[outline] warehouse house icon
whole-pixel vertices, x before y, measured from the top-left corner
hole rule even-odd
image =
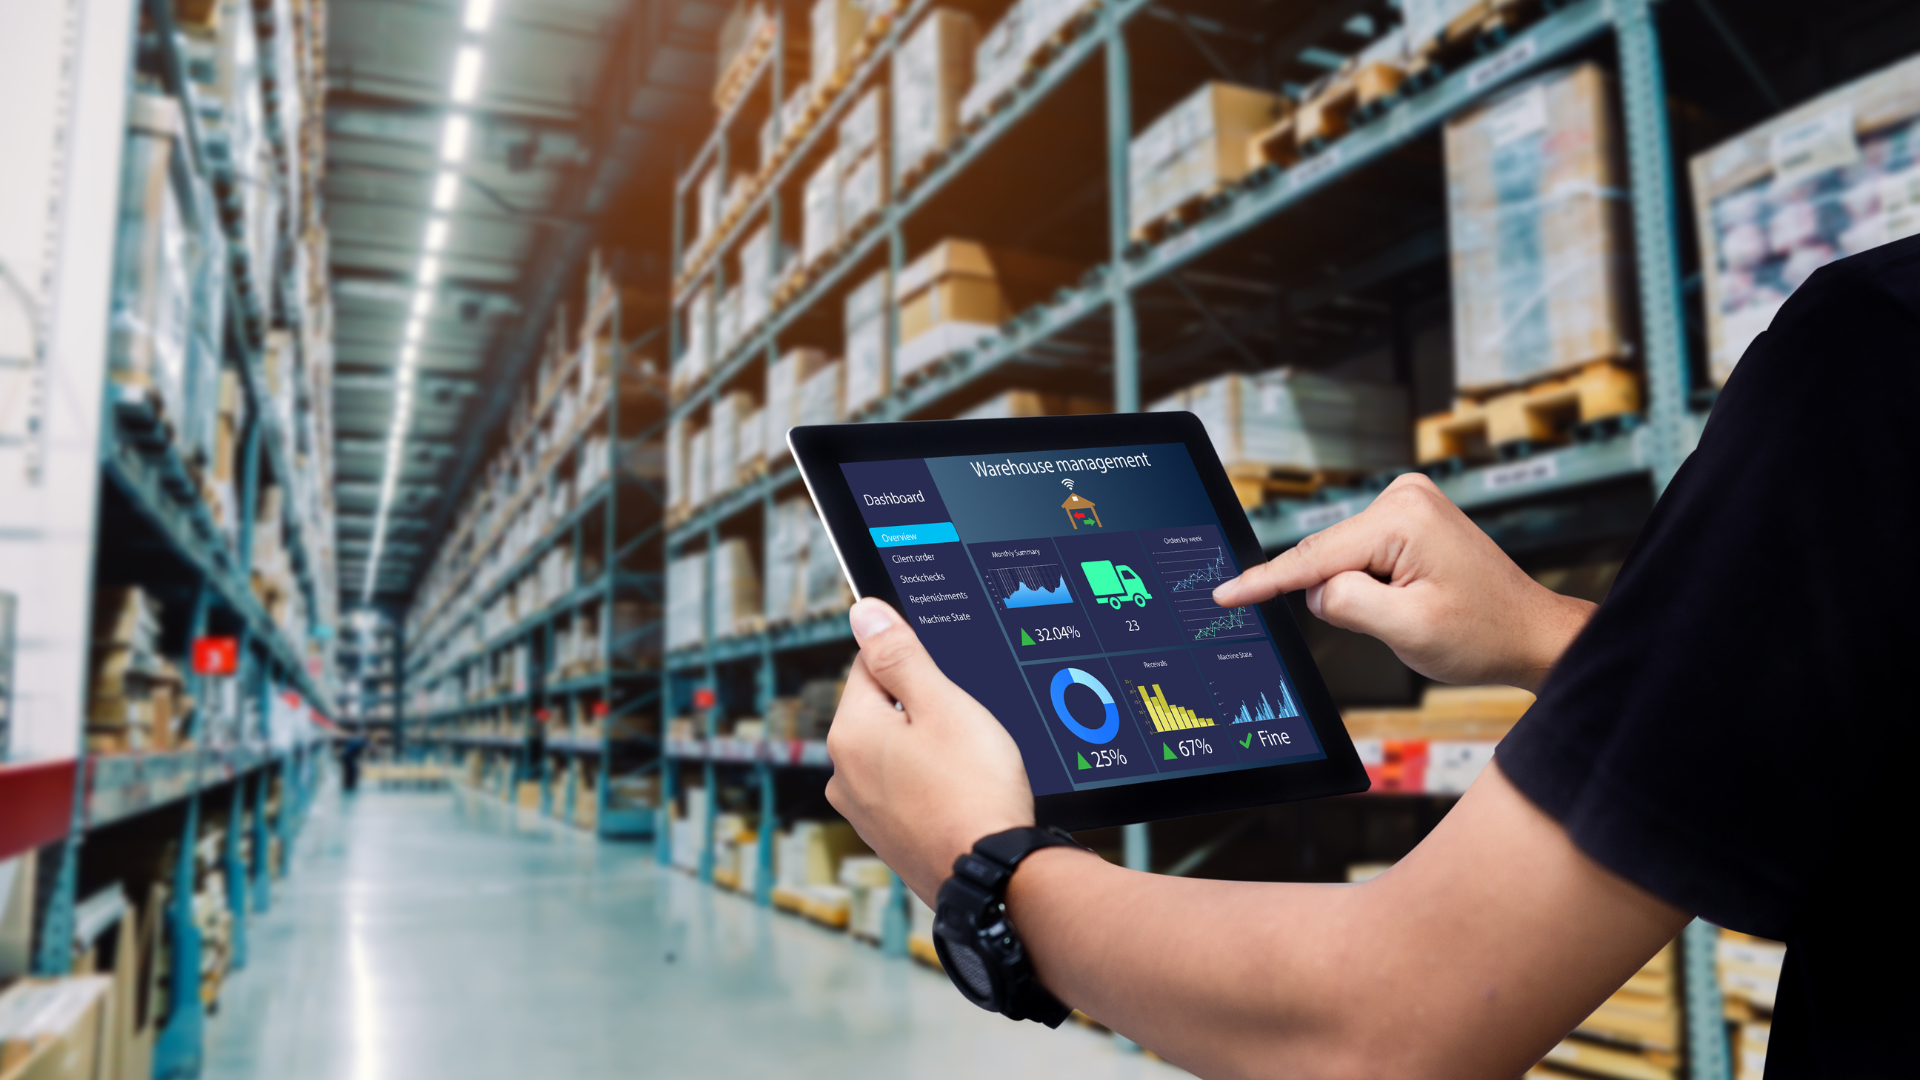
[[[1067,514],[1071,525],[1077,531],[1080,524],[1089,521],[1096,527],[1103,527],[1098,516],[1094,503],[1074,492],[1060,505]]]

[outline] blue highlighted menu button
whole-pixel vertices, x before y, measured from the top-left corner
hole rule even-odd
[[[957,543],[959,539],[955,527],[950,522],[869,528],[877,548],[944,543]]]

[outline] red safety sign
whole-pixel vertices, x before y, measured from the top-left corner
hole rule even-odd
[[[192,646],[192,668],[196,674],[208,676],[231,676],[236,674],[238,665],[238,639],[231,636],[209,636],[196,639]]]
[[[694,708],[703,710],[712,708],[717,700],[713,689],[703,687],[695,690],[692,698]]]

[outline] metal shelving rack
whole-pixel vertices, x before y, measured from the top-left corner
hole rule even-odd
[[[368,734],[376,729],[400,730],[403,723],[403,700],[400,690],[400,673],[403,655],[403,643],[393,623],[381,613],[371,612],[372,619],[357,615],[347,620],[336,659],[341,690],[339,724]]]
[[[1577,54],[1610,53],[1621,99],[1647,406],[1638,424],[1508,462],[1446,471],[1436,476],[1444,491],[1510,550],[1633,534],[1652,499],[1610,500],[1595,493],[1632,484],[1656,497],[1697,442],[1709,393],[1697,393],[1688,347],[1674,146],[1669,130],[1663,59],[1653,0],[1573,0],[1545,4],[1537,19],[1513,33],[1481,41],[1477,55],[1407,90],[1391,106],[1289,167],[1266,166],[1212,200],[1205,215],[1149,244],[1129,237],[1128,163],[1135,108],[1128,29],[1150,16],[1177,23],[1185,17],[1144,0],[1104,0],[1083,12],[1079,31],[1021,79],[1008,100],[945,147],[932,168],[903,190],[890,182],[878,221],[841,246],[791,299],[709,364],[705,376],[673,407],[672,420],[691,420],[723,389],[748,379],[877,260],[897,281],[907,256],[907,228],[917,217],[952,205],[938,201],[1083,71],[1100,62],[1105,128],[1106,255],[1072,283],[849,420],[891,421],[944,416],[1002,385],[1012,373],[1062,367],[1092,352],[1110,380],[1115,411],[1140,410],[1143,380],[1168,385],[1190,357],[1149,355],[1142,343],[1140,307],[1147,289],[1172,285],[1224,248],[1303,215],[1305,207],[1435,134],[1449,118],[1507,85]],[[760,801],[761,902],[766,902],[772,823],[778,820],[779,776],[814,786],[826,776],[824,745],[750,744],[715,737],[729,688],[753,687],[733,711],[765,713],[775,693],[778,662],[839,643],[836,664],[852,651],[845,620],[830,617],[715,641],[709,589],[706,644],[669,653],[661,697],[663,721],[692,710],[705,737],[668,743],[669,760],[698,770],[712,793],[723,769],[746,769]],[[895,48],[936,0],[910,0],[809,127],[759,180],[744,206],[687,262],[686,204],[707,168],[728,180],[728,154],[753,94],[768,94],[777,144],[788,79],[784,67],[786,23],[775,16],[775,42],[675,188],[673,353],[680,353],[689,300],[701,285],[720,295],[742,238],[765,221],[780,235],[780,214],[860,92],[881,79]],[[789,465],[713,498],[666,534],[666,556],[716,547],[722,529],[771,508],[776,495],[800,490],[798,471]],[[1689,1016],[1709,1018],[1696,1030],[1688,1067],[1699,1078],[1728,1076],[1709,935],[1698,925],[1688,933],[1685,993]],[[1384,477],[1374,487],[1326,490],[1310,500],[1272,502],[1250,515],[1264,546],[1275,551],[1365,508]],[[1354,15],[1386,16],[1386,5],[1335,3],[1309,20],[1327,40]],[[1150,855],[1145,827],[1126,830],[1124,861],[1145,869]],[[711,880],[712,828],[719,798],[707,798],[700,875]],[[664,770],[662,807],[672,804],[678,768]],[[659,859],[669,861],[664,826]]]
[[[89,845],[110,829],[139,828],[156,863],[168,842],[179,848],[168,871],[174,888],[160,921],[173,957],[170,1009],[155,1049],[156,1077],[199,1075],[205,1010],[200,991],[200,937],[192,907],[202,813],[223,812],[230,825],[218,859],[227,879],[234,967],[246,963],[246,913],[268,908],[271,842],[279,842],[281,872],[317,781],[319,757],[311,730],[270,722],[277,713],[333,710],[325,642],[335,589],[324,541],[331,522],[306,520],[289,500],[276,527],[282,528],[308,620],[305,651],[281,631],[250,587],[250,564],[257,495],[270,479],[286,488],[325,482],[295,472],[293,434],[270,398],[263,356],[267,328],[299,318],[290,260],[263,273],[276,296],[255,295],[235,193],[242,180],[202,126],[182,40],[169,0],[91,4],[65,49],[75,50],[77,38],[126,64],[117,93],[131,93],[136,75],[148,78],[182,104],[184,162],[179,163],[192,199],[187,226],[213,254],[193,281],[194,305],[217,302],[221,320],[188,349],[188,365],[236,372],[249,405],[237,473],[239,528],[233,541],[223,536],[185,461],[150,408],[124,397],[105,381],[98,426],[98,504],[90,509],[92,570],[167,597],[169,641],[219,634],[238,639],[236,741],[217,742],[208,719],[220,697],[213,676],[187,676],[195,702],[184,749],[101,753],[76,745],[66,833],[40,847],[40,872],[46,879],[35,936],[34,969],[45,976],[67,973],[75,962],[80,886],[120,872],[90,855]],[[112,111],[112,132],[96,112],[79,138],[98,146],[125,140],[121,111]],[[111,245],[85,245],[62,255],[93,270],[112,265]],[[268,131],[282,163],[297,160],[277,126]],[[70,597],[77,609],[87,611],[89,584]],[[294,245],[290,214],[282,220],[283,244]],[[62,238],[82,246],[93,235]],[[118,167],[107,173],[118,193]],[[69,535],[48,542],[76,546]],[[262,43],[276,28],[262,24]]]
[[[402,668],[403,695],[420,694],[399,728],[406,743],[444,762],[466,751],[490,760],[489,782],[503,798],[514,799],[517,782],[538,781],[541,812],[575,822],[580,798],[595,800],[594,828],[601,836],[647,836],[653,831],[653,808],[618,802],[611,782],[617,771],[643,774],[656,767],[657,741],[643,723],[657,706],[659,672],[645,665],[620,667],[622,657],[658,655],[641,644],[658,641],[664,576],[655,568],[663,530],[664,490],[625,465],[628,450],[664,439],[664,386],[650,371],[629,362],[659,335],[657,331],[624,337],[621,292],[597,265],[588,275],[589,316],[584,343],[605,330],[611,347],[606,384],[555,439],[536,470],[510,498],[513,508],[496,515],[490,536],[475,536],[476,524],[453,532],[438,557],[453,569],[439,598],[416,608],[406,621],[408,648]],[[607,434],[605,471],[548,530],[490,578],[480,576],[489,556],[506,541],[505,524],[525,501],[544,496],[595,433]],[[572,551],[576,578],[570,591],[497,633],[484,634],[483,611],[533,572],[546,554],[564,545]],[[596,608],[600,635],[598,662],[591,671],[551,680],[558,623]],[[469,699],[463,683],[507,651],[525,647],[531,660],[524,690]],[[551,393],[536,406],[517,451],[540,429],[555,400]],[[554,381],[576,378],[589,348],[583,343]],[[616,609],[637,600],[646,616],[632,625],[620,626]],[[590,579],[579,579],[591,544],[597,544],[601,571]],[[433,703],[437,689],[459,701]],[[492,732],[461,730],[482,721]]]

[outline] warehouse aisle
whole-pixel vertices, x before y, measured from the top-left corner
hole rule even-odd
[[[1160,1062],[1115,1050],[1111,1038],[1083,1029],[1016,1025],[972,1008],[934,972],[658,868],[642,845],[601,844],[471,795],[363,792],[350,801],[330,794],[317,807],[298,845],[293,873],[276,888],[274,911],[252,923],[252,964],[231,980],[208,1034],[208,1080],[517,1080],[646,1076],[651,1078],[1078,1077],[1146,1078],[1185,1075]]]

